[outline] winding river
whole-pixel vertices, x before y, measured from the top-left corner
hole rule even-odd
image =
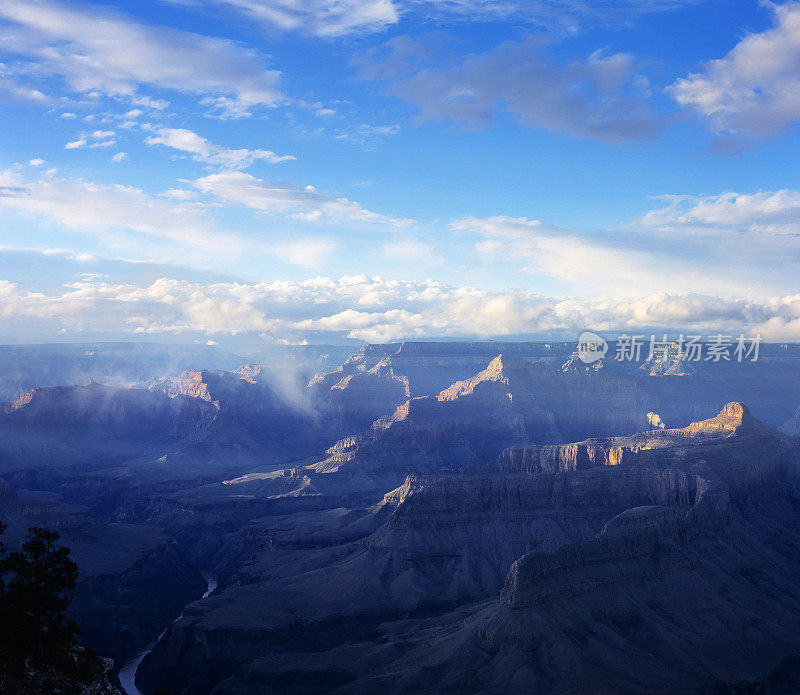
[[[168,628],[165,628],[154,642],[132,659],[122,666],[118,676],[124,692],[128,695],[143,695],[134,683],[137,670],[144,657],[152,651],[164,635]],[[205,575],[204,576],[207,582],[207,591],[202,595],[201,599],[205,599],[216,589],[218,584],[216,580]],[[178,621],[183,615],[183,611],[173,622],[174,623]]]

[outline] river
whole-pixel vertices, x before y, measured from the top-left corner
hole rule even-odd
[[[128,695],[143,695],[139,689],[135,686],[135,674],[140,664],[147,654],[152,651],[164,635],[168,628],[165,628],[154,642],[127,663],[123,665],[119,672],[119,679],[124,692]],[[217,587],[217,581],[209,576],[203,575],[207,582],[207,589],[201,598],[205,600]],[[183,616],[182,612],[172,623],[176,622]]]

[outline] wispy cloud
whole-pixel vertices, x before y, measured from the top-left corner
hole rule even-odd
[[[172,203],[150,195],[135,187],[119,185],[104,185],[82,180],[46,175],[31,181],[22,180],[15,172],[0,172],[0,208],[50,219],[69,229],[92,233],[121,230],[172,241],[184,246],[221,250],[232,240],[212,233],[212,227],[202,211],[190,205]]]
[[[733,234],[746,236],[751,243],[757,242],[760,237],[787,236],[800,239],[800,192],[791,190],[748,193],[729,192],[710,196],[661,196],[666,205],[649,212],[641,219],[642,223],[649,227],[657,226],[672,230],[680,229],[705,233],[717,233],[726,241],[733,241]]]
[[[623,227],[589,233],[548,225],[536,220],[503,216],[463,219],[451,225],[456,231],[477,235],[474,249],[481,262],[537,276],[541,281],[556,280],[571,296],[633,296],[659,292],[716,294],[729,297],[768,296],[792,288],[800,271],[800,193],[793,190],[750,194],[727,193],[715,196],[663,196],[664,204]]]
[[[65,143],[65,149],[96,148],[104,148],[114,146],[117,142],[115,138],[116,133],[112,131],[97,130],[90,133],[82,133],[76,140]]]
[[[97,247],[106,253],[121,254],[133,260],[149,261],[156,257],[162,262],[203,267],[238,267],[242,259],[272,257],[291,265],[303,267],[319,267],[338,249],[338,241],[332,236],[290,236],[280,229],[262,230],[258,237],[225,230],[209,212],[208,206],[194,200],[197,194],[174,188],[157,197],[132,186],[99,184],[81,179],[62,178],[50,171],[35,180],[25,180],[16,172],[0,170],[0,209],[28,216],[34,220],[54,223],[65,229],[91,235]]]
[[[62,77],[71,90],[82,93],[97,92],[107,95],[129,95],[138,103],[158,108],[162,101],[136,93],[142,87],[167,89],[198,94],[209,100],[208,105],[220,113],[235,116],[247,114],[253,107],[277,105],[284,98],[278,88],[279,73],[266,67],[258,54],[231,41],[162,27],[141,24],[123,15],[97,8],[44,0],[5,0],[0,6],[0,20],[4,20],[5,26],[0,34],[0,51],[33,60],[18,67],[17,72]]]
[[[287,213],[306,221],[335,220],[349,220],[385,223],[399,226],[410,224],[410,220],[393,218],[365,209],[357,202],[344,198],[335,198],[318,192],[313,186],[299,187],[289,183],[264,181],[244,172],[227,171],[197,179],[194,184],[199,190],[211,194],[228,203],[241,205],[258,211],[274,213]]]
[[[244,168],[259,160],[265,161],[272,164],[296,160],[295,156],[287,155],[280,156],[269,150],[257,149],[230,149],[210,142],[191,130],[162,128],[156,131],[156,134],[145,139],[148,145],[162,145],[173,149],[191,154],[195,160],[226,168],[235,169]]]
[[[286,31],[298,31],[325,37],[338,37],[346,34],[379,31],[399,20],[399,14],[396,5],[392,0],[182,0],[185,4],[206,5],[216,5],[237,11],[254,21]]]
[[[697,0],[616,0],[612,2],[600,2],[596,0],[571,0],[567,2],[560,0],[406,0],[403,4],[409,10],[417,9],[430,17],[446,19],[460,18],[466,21],[511,21],[533,25],[553,32],[573,34],[592,26],[620,26],[631,22],[642,15],[668,11],[701,1]]]

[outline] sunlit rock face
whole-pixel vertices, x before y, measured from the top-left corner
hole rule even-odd
[[[311,468],[318,474],[360,475],[364,478],[379,476],[383,487],[398,485],[408,473],[484,464],[492,461],[505,446],[540,441],[560,441],[560,436],[553,426],[552,416],[538,408],[531,396],[529,373],[532,366],[526,362],[515,371],[509,359],[499,356],[470,380],[457,382],[436,395],[409,399],[389,417],[379,419],[364,433],[341,440],[328,450],[328,457]]]

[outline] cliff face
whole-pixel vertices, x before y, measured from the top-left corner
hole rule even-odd
[[[84,386],[50,387],[37,388],[21,394],[4,409],[3,424],[9,428],[15,425],[70,432],[81,430],[116,430],[121,433],[130,433],[139,426],[160,433],[180,435],[183,427],[190,431],[199,429],[213,417],[213,410],[206,405],[184,398],[174,399],[162,394],[139,389],[129,389],[104,386],[93,381]]]
[[[332,417],[347,432],[356,432],[368,428],[371,422],[389,415],[409,399],[436,395],[459,380],[465,380],[484,370],[487,364],[500,352],[530,360],[559,361],[568,351],[566,344],[494,343],[403,343],[399,344],[366,346],[352,356],[338,369],[330,373],[317,375],[309,384],[313,402],[324,417]]]
[[[533,474],[564,472],[599,466],[622,464],[625,452],[622,447],[585,443],[562,445],[541,445],[521,447],[511,447],[504,450],[499,457],[497,465],[503,471]]]
[[[741,403],[730,403],[714,418],[694,423],[683,429],[658,431],[626,438],[615,438],[598,447],[607,455],[583,458],[586,465],[620,467],[609,471],[621,483],[630,485],[648,498],[647,505],[633,506],[609,521],[595,540],[563,547],[552,553],[533,553],[522,557],[511,566],[501,597],[507,607],[516,608],[550,601],[554,591],[566,595],[581,591],[582,586],[599,587],[604,581],[619,582],[625,565],[650,577],[653,570],[667,571],[673,559],[680,563],[690,539],[730,526],[732,511],[740,500],[747,501],[754,491],[775,488],[785,476],[793,477],[800,462],[800,448],[776,431],[755,420]],[[596,447],[583,445],[579,451],[596,451]],[[500,465],[508,469],[510,461],[501,458]],[[629,475],[635,471],[639,479],[635,483]],[[654,565],[650,560],[663,555]],[[536,450],[529,453],[536,460]]]

